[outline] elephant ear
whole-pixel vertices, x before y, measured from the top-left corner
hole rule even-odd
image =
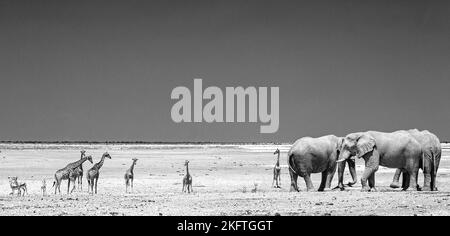
[[[376,144],[375,140],[371,137],[367,135],[363,135],[358,139],[357,146],[357,152],[358,150],[357,156],[360,158],[366,154],[367,153],[374,150]]]

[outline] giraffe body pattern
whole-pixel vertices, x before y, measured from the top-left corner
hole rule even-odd
[[[124,176],[126,188],[126,193],[128,193],[128,188],[131,184],[131,192],[133,192],[133,188],[134,174],[134,168],[138,159],[136,158],[131,159],[133,160],[131,167],[127,170]]]
[[[277,154],[277,161],[274,167],[273,172],[273,182],[272,184],[274,188],[281,188],[281,175],[280,158],[280,150],[278,149],[277,148],[273,155]]]
[[[100,169],[103,165],[105,158],[111,159],[111,157],[106,151],[102,156],[100,162],[96,163],[92,168],[87,171],[86,176],[88,183],[88,192],[91,192],[89,193],[94,194],[94,184],[95,186],[95,194],[97,194],[97,186],[99,175],[99,171]]]
[[[183,185],[182,192],[186,192],[186,190],[189,194],[192,190],[192,177],[189,172],[189,168],[188,166],[189,162],[187,159],[185,162],[186,170],[186,174],[183,179]]]
[[[68,181],[68,187],[67,192],[69,195],[70,183],[73,182],[74,184],[72,191],[74,190],[75,186],[75,177],[74,170],[82,164],[87,160],[89,160],[92,164],[92,156],[84,156],[79,160],[75,162],[69,164],[65,167],[64,168],[57,171],[54,176],[55,176],[55,180],[53,184],[53,187],[55,187],[55,195],[57,192],[61,193],[60,189],[61,181],[67,179]]]

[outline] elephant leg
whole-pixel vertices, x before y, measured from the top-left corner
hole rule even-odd
[[[307,191],[314,191],[314,187],[311,180],[310,175],[310,173],[306,173],[304,177],[304,181],[305,181],[307,187]]]
[[[431,170],[432,168],[432,177],[431,175],[432,181],[431,183],[432,191],[438,191],[437,184],[437,179],[436,181],[437,174],[437,170],[438,172],[441,156],[441,151],[437,149],[436,154],[433,155],[433,160],[432,165],[433,163]]]
[[[321,183],[319,187],[318,191],[324,191],[327,179],[328,172],[326,171],[325,171],[320,174],[322,174]]]
[[[402,177],[403,175],[402,182],[402,190],[405,191],[409,188],[409,186],[410,174],[406,171],[402,171]]]
[[[336,171],[337,165],[335,164],[333,164],[331,168],[327,170],[326,180],[325,185],[325,190],[331,190],[331,183],[333,179],[334,175]]]
[[[290,173],[291,181],[290,192],[294,192],[292,191],[299,192],[297,183],[298,175],[291,170],[288,172]]]
[[[404,190],[411,191],[417,191],[416,185],[417,187],[417,178],[418,170],[410,170],[408,171],[409,177],[409,184],[408,188],[407,188]]]
[[[368,180],[375,172],[375,170],[371,168],[368,168],[366,167],[363,173],[363,175],[361,179],[362,191],[370,191],[370,186],[367,185]]]
[[[345,161],[338,163],[338,185],[337,187],[341,190],[345,190],[343,182],[343,178],[346,164],[346,161]]]
[[[349,170],[352,178],[352,182],[349,182],[348,185],[349,186],[351,187],[352,186],[357,183],[357,182],[356,165],[355,160],[349,159],[347,161],[349,165]]]
[[[375,187],[375,172],[369,177],[368,181],[370,189],[371,192],[375,192],[377,191]]]
[[[432,158],[430,157],[425,157],[424,155],[423,168],[424,180],[424,184],[422,190],[425,191],[432,191],[432,184],[433,186],[432,179],[432,171],[431,164],[429,158]]]
[[[379,154],[377,150],[374,150],[370,153],[366,153],[363,157],[365,161],[365,169],[363,175],[361,179],[362,191],[370,191],[370,186],[367,186],[367,182],[370,177],[375,174],[375,173],[378,169],[379,165]],[[375,186],[375,184],[373,181],[373,186]],[[374,177],[373,180],[374,182]]]
[[[417,177],[419,169],[419,161],[414,161],[416,160],[409,159],[406,163],[405,170],[408,172],[409,176],[409,184],[408,188],[405,188],[406,190],[411,191],[417,191],[417,187],[416,189],[417,183]]]
[[[401,173],[402,175],[402,171],[401,169],[397,169],[395,173],[391,184],[390,183],[390,187],[396,189],[394,188],[399,188],[400,186],[399,180],[400,178]],[[401,182],[404,184],[404,181]]]

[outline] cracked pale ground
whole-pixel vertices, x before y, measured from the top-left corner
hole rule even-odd
[[[299,185],[302,191],[298,193],[289,193],[290,180],[286,164],[286,152],[289,146],[211,146],[85,145],[11,145],[1,144],[0,151],[0,215],[273,215],[277,213],[286,215],[450,215],[450,162],[449,158],[450,150],[445,149],[438,175],[439,192],[404,192],[388,188],[395,170],[382,168],[377,172],[376,181],[379,192],[373,193],[361,193],[359,184],[345,191],[315,192],[304,192],[305,186],[303,179],[299,178]],[[100,172],[98,195],[91,196],[87,194],[87,184],[84,177],[83,190],[67,195],[67,181],[61,185],[62,195],[54,195],[52,187],[54,172],[70,162],[78,160],[80,149],[86,149],[88,155],[93,155],[94,163],[98,162],[103,152],[107,151],[112,155],[112,160],[106,160]],[[282,177],[282,189],[271,188],[273,167],[277,157],[271,154],[277,147],[281,148]],[[133,157],[139,158],[135,170],[135,183],[134,193],[126,195],[123,176]],[[17,176],[28,185],[28,194],[24,197],[11,196],[7,176]],[[181,194],[182,178],[185,172],[183,164],[186,159],[190,160],[190,171],[193,178],[193,194]],[[47,191],[51,195],[44,197],[40,194],[41,180],[47,178]],[[363,171],[363,161],[357,160],[358,179]],[[314,174],[313,179],[316,189],[319,185],[320,174]],[[85,172],[93,165],[89,163],[84,165]],[[344,181],[351,180],[347,169]],[[332,184],[337,185],[337,173]],[[256,193],[251,191],[257,183]],[[419,180],[421,185],[423,180],[421,175]]]

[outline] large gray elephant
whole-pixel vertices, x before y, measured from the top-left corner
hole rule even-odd
[[[412,135],[405,131],[397,131],[392,133],[388,133],[373,131],[368,131],[366,132],[354,133],[347,135],[344,139],[340,148],[340,153],[337,163],[341,162],[353,156],[365,159],[365,169],[361,179],[362,191],[376,191],[375,184],[375,173],[378,169],[380,165],[391,168],[399,168],[406,171],[410,176],[410,183],[416,184],[416,182],[420,159],[422,154],[421,146],[418,142]],[[369,186],[366,185],[368,180]],[[415,188],[411,188],[411,190],[415,190]]]
[[[298,191],[297,179],[299,175],[304,178],[307,187],[307,191],[313,191],[314,189],[310,176],[311,173],[322,173],[322,178],[320,186],[318,190],[323,191],[326,189],[331,189],[331,182],[336,170],[336,163],[339,153],[340,142],[342,139],[333,135],[330,135],[317,138],[305,137],[296,141],[288,152],[288,163],[291,180],[291,186],[290,191]]]
[[[428,131],[429,130],[420,131],[416,129],[408,130],[408,132],[421,144],[422,150],[422,157],[420,163],[420,167],[423,171],[424,175],[424,184],[422,190],[425,191],[437,191],[436,181],[437,171],[439,166],[442,150],[440,141],[438,137],[434,134]],[[402,172],[402,169],[397,169],[390,187],[395,188],[400,188],[399,179]],[[402,187],[403,189],[408,188],[409,181],[403,181]],[[403,175],[403,179],[407,179],[409,174],[405,172]]]

